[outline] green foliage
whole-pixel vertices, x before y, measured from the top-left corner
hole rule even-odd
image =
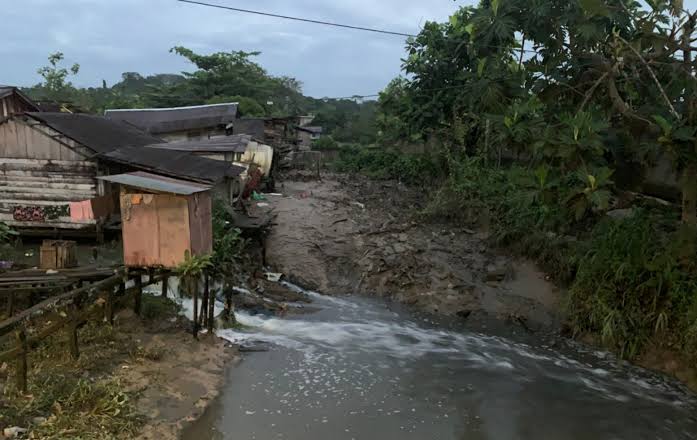
[[[355,146],[341,150],[338,161],[334,164],[338,172],[362,173],[378,179],[396,179],[406,183],[420,185],[436,179],[441,173],[437,162],[431,157],[424,155],[405,155],[393,150],[388,150],[380,148],[368,148]]]
[[[198,278],[208,269],[212,266],[212,258],[210,255],[196,256],[192,256],[187,250],[185,256],[185,261],[180,264],[175,270],[178,276],[182,278]]]
[[[212,218],[213,226],[213,253],[211,261],[212,265],[212,271],[215,275],[224,276],[229,276],[240,266],[244,253],[244,251],[248,243],[241,235],[241,230],[233,227],[233,219],[224,200],[215,200],[213,207],[213,214]]]
[[[58,66],[64,59],[64,54],[61,52],[56,52],[48,56],[49,65],[39,68],[37,72],[45,80],[40,86],[44,95],[43,98],[63,102],[70,99],[73,87],[67,79],[70,74],[77,75],[80,69],[79,63],[73,64],[69,69]]]
[[[177,316],[181,310],[181,306],[177,303],[168,298],[150,295],[143,295],[142,302],[141,316],[148,320],[155,320],[164,321]]]
[[[638,212],[629,219],[616,221],[611,219],[602,222],[594,229],[589,251],[581,260],[575,282],[571,290],[569,301],[570,318],[577,332],[591,331],[600,333],[604,343],[626,357],[632,357],[638,354],[646,343],[655,336],[672,335],[671,339],[677,339],[677,345],[686,347],[690,355],[697,355],[693,330],[694,316],[687,312],[696,310],[697,274],[694,258],[682,259],[679,249],[674,246],[674,236],[660,233],[654,220],[645,212]]]
[[[313,142],[312,148],[315,150],[338,150],[340,147],[338,143],[333,137],[328,135],[329,136],[323,136],[318,140]]]

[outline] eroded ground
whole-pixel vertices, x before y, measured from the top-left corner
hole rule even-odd
[[[421,193],[394,182],[375,182],[358,177],[330,176],[318,181],[301,179],[287,180],[278,188],[282,195],[272,196],[257,209],[272,209],[277,216],[275,225],[267,241],[266,260],[269,265],[299,284],[328,294],[367,293],[388,297],[435,313],[468,317],[473,314],[483,313],[518,322],[525,326],[548,326],[558,322],[557,313],[560,293],[531,263],[504,256],[493,251],[486,243],[487,234],[464,227],[421,221],[419,214],[426,204]]]

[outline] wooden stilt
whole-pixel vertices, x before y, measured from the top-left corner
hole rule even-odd
[[[199,325],[198,320],[198,286],[196,286],[193,290],[193,319],[194,323],[193,334],[194,338],[198,338]]]
[[[168,290],[168,278],[169,277],[165,276],[162,281],[162,292],[161,294],[162,298],[167,298]]]
[[[136,315],[140,316],[142,307],[142,274],[138,273],[134,279],[135,283],[135,294],[134,307],[134,311]]]
[[[213,335],[214,324],[215,302],[215,297],[210,290],[209,281],[209,275],[205,274],[204,286],[206,297],[208,297],[208,327],[207,327],[209,335]]]

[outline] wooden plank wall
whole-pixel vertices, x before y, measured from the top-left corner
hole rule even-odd
[[[100,196],[97,178],[97,161],[87,159],[86,149],[49,128],[32,121],[10,120],[0,125],[0,220],[16,227],[48,227],[66,229],[78,229],[95,224],[94,221],[72,221],[69,215],[50,220],[36,222],[16,221],[13,214],[16,206],[31,207],[66,206],[72,201],[81,201]]]
[[[32,111],[32,109],[27,106],[24,101],[20,100],[13,94],[1,99],[0,100],[0,118],[8,117],[14,114],[23,113],[23,112]]]

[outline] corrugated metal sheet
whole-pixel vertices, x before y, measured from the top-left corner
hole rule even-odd
[[[98,177],[99,179],[128,186],[152,191],[183,195],[190,195],[211,190],[211,186],[199,184],[192,182],[176,179],[166,177],[145,172],[136,172],[124,174]]]
[[[233,122],[237,116],[237,103],[218,104],[158,109],[115,109],[106,111],[105,116],[111,120],[126,122],[154,134],[215,127]]]
[[[155,144],[147,146],[153,148],[180,151],[203,153],[231,152],[236,153],[244,153],[247,149],[248,144],[253,141],[252,136],[244,134],[234,135],[202,140],[194,141],[173,142],[161,144]]]
[[[239,176],[245,169],[226,162],[196,156],[186,152],[170,151],[146,147],[126,147],[101,155],[101,158],[107,160],[127,165],[144,170],[151,171],[173,177],[208,183],[214,183],[222,180],[227,177],[231,178]]]
[[[37,112],[39,113],[27,113],[30,117],[47,125],[58,132],[98,153],[106,153],[125,146],[143,146],[164,141],[127,124],[115,121],[99,116],[83,114]]]

